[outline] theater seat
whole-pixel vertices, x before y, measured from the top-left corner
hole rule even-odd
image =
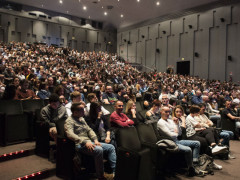
[[[116,136],[118,149],[117,147],[117,160],[116,169],[115,180],[149,180],[154,179],[154,167],[151,160],[151,153],[150,149],[142,146],[139,139],[137,131],[135,127],[130,127],[126,128],[123,128],[119,129],[117,134]]]
[[[146,147],[150,148],[152,161],[156,168],[156,176],[157,176],[165,170],[163,170],[165,165],[165,164],[167,161],[167,152],[164,150],[159,148],[156,144],[160,139],[158,139],[152,126],[152,124],[148,124],[140,123],[137,127],[138,135],[142,145]]]
[[[21,101],[17,100],[1,100],[0,103],[0,111],[1,115],[0,120],[0,144],[5,146],[6,145],[17,143],[25,141],[29,139],[29,134],[28,117],[27,115],[23,113],[23,109],[22,106]]]

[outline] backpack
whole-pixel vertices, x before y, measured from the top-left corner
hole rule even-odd
[[[199,163],[196,165],[194,167],[197,174],[200,174],[201,172],[205,174],[209,174],[213,175],[214,174],[213,169],[213,158],[205,154],[201,155],[199,157]]]

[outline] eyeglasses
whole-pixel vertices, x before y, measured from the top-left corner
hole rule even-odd
[[[118,107],[123,107],[123,105],[118,105]]]
[[[166,113],[170,113],[170,111],[163,111]]]

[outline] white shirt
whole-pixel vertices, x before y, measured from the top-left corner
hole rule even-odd
[[[89,114],[90,108],[90,104],[92,103],[87,103],[86,107],[85,108],[85,116],[88,116]],[[101,110],[103,113],[103,115],[108,115],[111,113],[107,110],[102,106],[101,105]]]

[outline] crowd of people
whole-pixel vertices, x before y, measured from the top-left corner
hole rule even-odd
[[[117,146],[112,128],[118,128],[135,126],[141,123],[156,123],[159,132],[171,138],[186,155],[186,161],[188,165],[189,175],[194,175],[194,166],[198,161],[199,154],[218,154],[226,151],[229,147],[229,140],[234,137],[238,139],[240,126],[240,113],[239,109],[240,99],[240,85],[232,82],[221,82],[217,80],[208,80],[195,77],[155,71],[147,73],[139,71],[128,63],[120,59],[117,55],[103,52],[80,52],[67,48],[61,48],[38,43],[34,44],[28,43],[12,42],[8,44],[0,43],[0,96],[2,100],[49,99],[49,104],[41,110],[41,116],[49,125],[49,135],[56,140],[57,131],[55,122],[61,119],[66,119],[65,126],[65,131],[68,137],[76,143],[76,147],[80,152],[93,155],[95,158],[96,172],[99,179],[104,179],[103,174],[102,155],[104,151],[108,152],[108,157],[113,172],[115,171],[116,159],[115,147]],[[232,131],[222,131],[217,135],[215,128],[221,128],[222,117],[235,122],[236,130]],[[103,106],[108,105],[116,108],[112,113]],[[141,100],[143,109],[140,110],[136,103]],[[215,169],[222,169],[220,165],[215,164]],[[230,153],[229,158],[235,158]]]

